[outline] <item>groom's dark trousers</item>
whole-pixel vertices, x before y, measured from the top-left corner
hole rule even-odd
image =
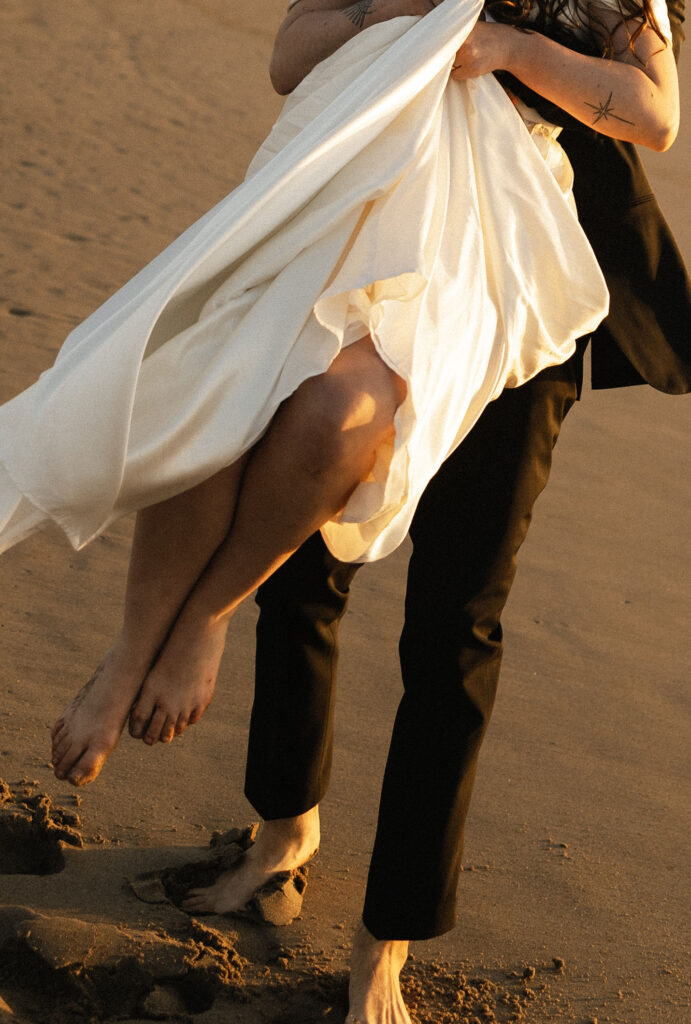
[[[463,832],[479,749],[493,705],[502,655],[500,616],[514,577],[517,551],[526,535],[534,502],[548,479],[553,447],[564,416],[576,399],[580,356],[517,389],[507,390],[485,410],[477,425],[431,481],[419,505],[410,531],[414,549],[409,564],[405,615],[400,654],[405,691],[397,713],[386,770],[364,914],[365,923],[376,937],[424,939],[453,927]],[[291,817],[319,804],[326,790],[330,770],[338,621],[345,610],[349,585],[358,567],[335,561],[317,533],[260,589],[256,681],[247,767],[246,794],[262,818]],[[410,849],[410,825],[431,841]]]
[[[555,443],[565,416],[577,398],[582,373],[583,343],[569,361],[502,395],[486,409],[476,426],[428,485],[410,529],[412,541],[400,655],[404,692],[396,717],[384,780],[363,916],[370,933],[381,939],[424,939],[453,927],[464,827],[481,743],[493,705],[502,657],[501,614],[515,575],[517,554],[529,526],[535,501],[547,482]],[[338,626],[357,567],[336,561],[316,534],[258,591],[256,685],[247,764],[246,795],[264,819],[295,816],[318,804],[326,791],[331,763]],[[560,138],[574,165],[578,213],[605,273],[611,293],[611,314],[592,338],[593,386],[610,387],[647,382],[664,392],[681,393],[691,390],[690,281],[632,146],[589,134],[565,130]],[[678,43],[683,6],[678,0],[670,8]],[[429,841],[410,848],[410,824]]]

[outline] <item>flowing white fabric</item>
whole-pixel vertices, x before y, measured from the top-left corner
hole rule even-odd
[[[317,67],[292,95],[241,184],[69,335],[52,369],[0,410],[0,551],[53,519],[75,547],[81,547],[119,516],[187,489],[233,461],[262,435],[277,408],[306,378],[325,371],[342,346],[369,332],[381,356],[407,383],[407,397],[397,413],[394,444],[381,452],[370,479],[357,488],[342,515],[323,529],[328,545],[342,560],[370,560],[386,554],[402,540],[427,481],[503,387],[519,385],[547,365],[561,362],[572,352],[574,339],[592,330],[607,312],[605,283],[573,211],[505,94],[491,75],[465,83],[449,81],[450,64],[481,10],[481,0],[446,0],[423,19],[403,17],[366,29]]]

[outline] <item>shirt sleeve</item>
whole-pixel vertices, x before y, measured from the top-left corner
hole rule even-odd
[[[650,0],[650,4],[653,14],[662,33],[669,43],[672,41],[672,36],[667,5],[666,0]],[[620,12],[621,10],[618,0],[596,0],[592,7],[605,9]]]

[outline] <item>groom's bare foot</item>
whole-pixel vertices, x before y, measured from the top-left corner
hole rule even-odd
[[[408,941],[390,940],[381,941],[374,938],[362,922],[354,937],[349,988],[349,1012],[345,1024],[412,1024],[404,1004],[399,983],[399,976],[408,954]]]
[[[52,744],[52,762],[57,779],[65,779],[77,786],[84,785],[94,780],[100,772],[106,759],[117,745],[130,709],[148,666],[135,658],[124,640],[120,637],[113,645],[92,677],[81,689],[56,722],[51,732]]]
[[[243,908],[257,890],[263,886],[275,875],[281,872],[293,870],[305,864],[314,854],[319,846],[320,834],[318,807],[314,807],[309,811],[296,817],[264,822],[254,844],[250,846],[243,859],[237,866],[221,874],[214,885],[206,888],[192,889],[182,904],[183,909],[190,913],[229,913]]]
[[[184,609],[151,669],[130,712],[129,729],[131,736],[150,745],[160,742],[170,742],[174,737],[182,734],[187,727],[199,721],[212,699],[225,643],[228,620],[198,622]]]

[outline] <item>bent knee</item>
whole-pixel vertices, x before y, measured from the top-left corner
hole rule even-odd
[[[370,381],[366,386],[345,376],[332,377],[323,375],[306,383],[300,396],[306,447],[312,450],[313,461],[331,465],[373,452],[393,431],[394,416],[400,402],[395,386],[372,387]]]
[[[304,395],[310,405],[310,410],[315,419],[322,419],[325,428],[337,431],[361,430],[374,436],[391,428],[396,410],[405,398],[406,384],[380,357],[369,339],[362,339],[341,352],[326,372],[305,382]]]

